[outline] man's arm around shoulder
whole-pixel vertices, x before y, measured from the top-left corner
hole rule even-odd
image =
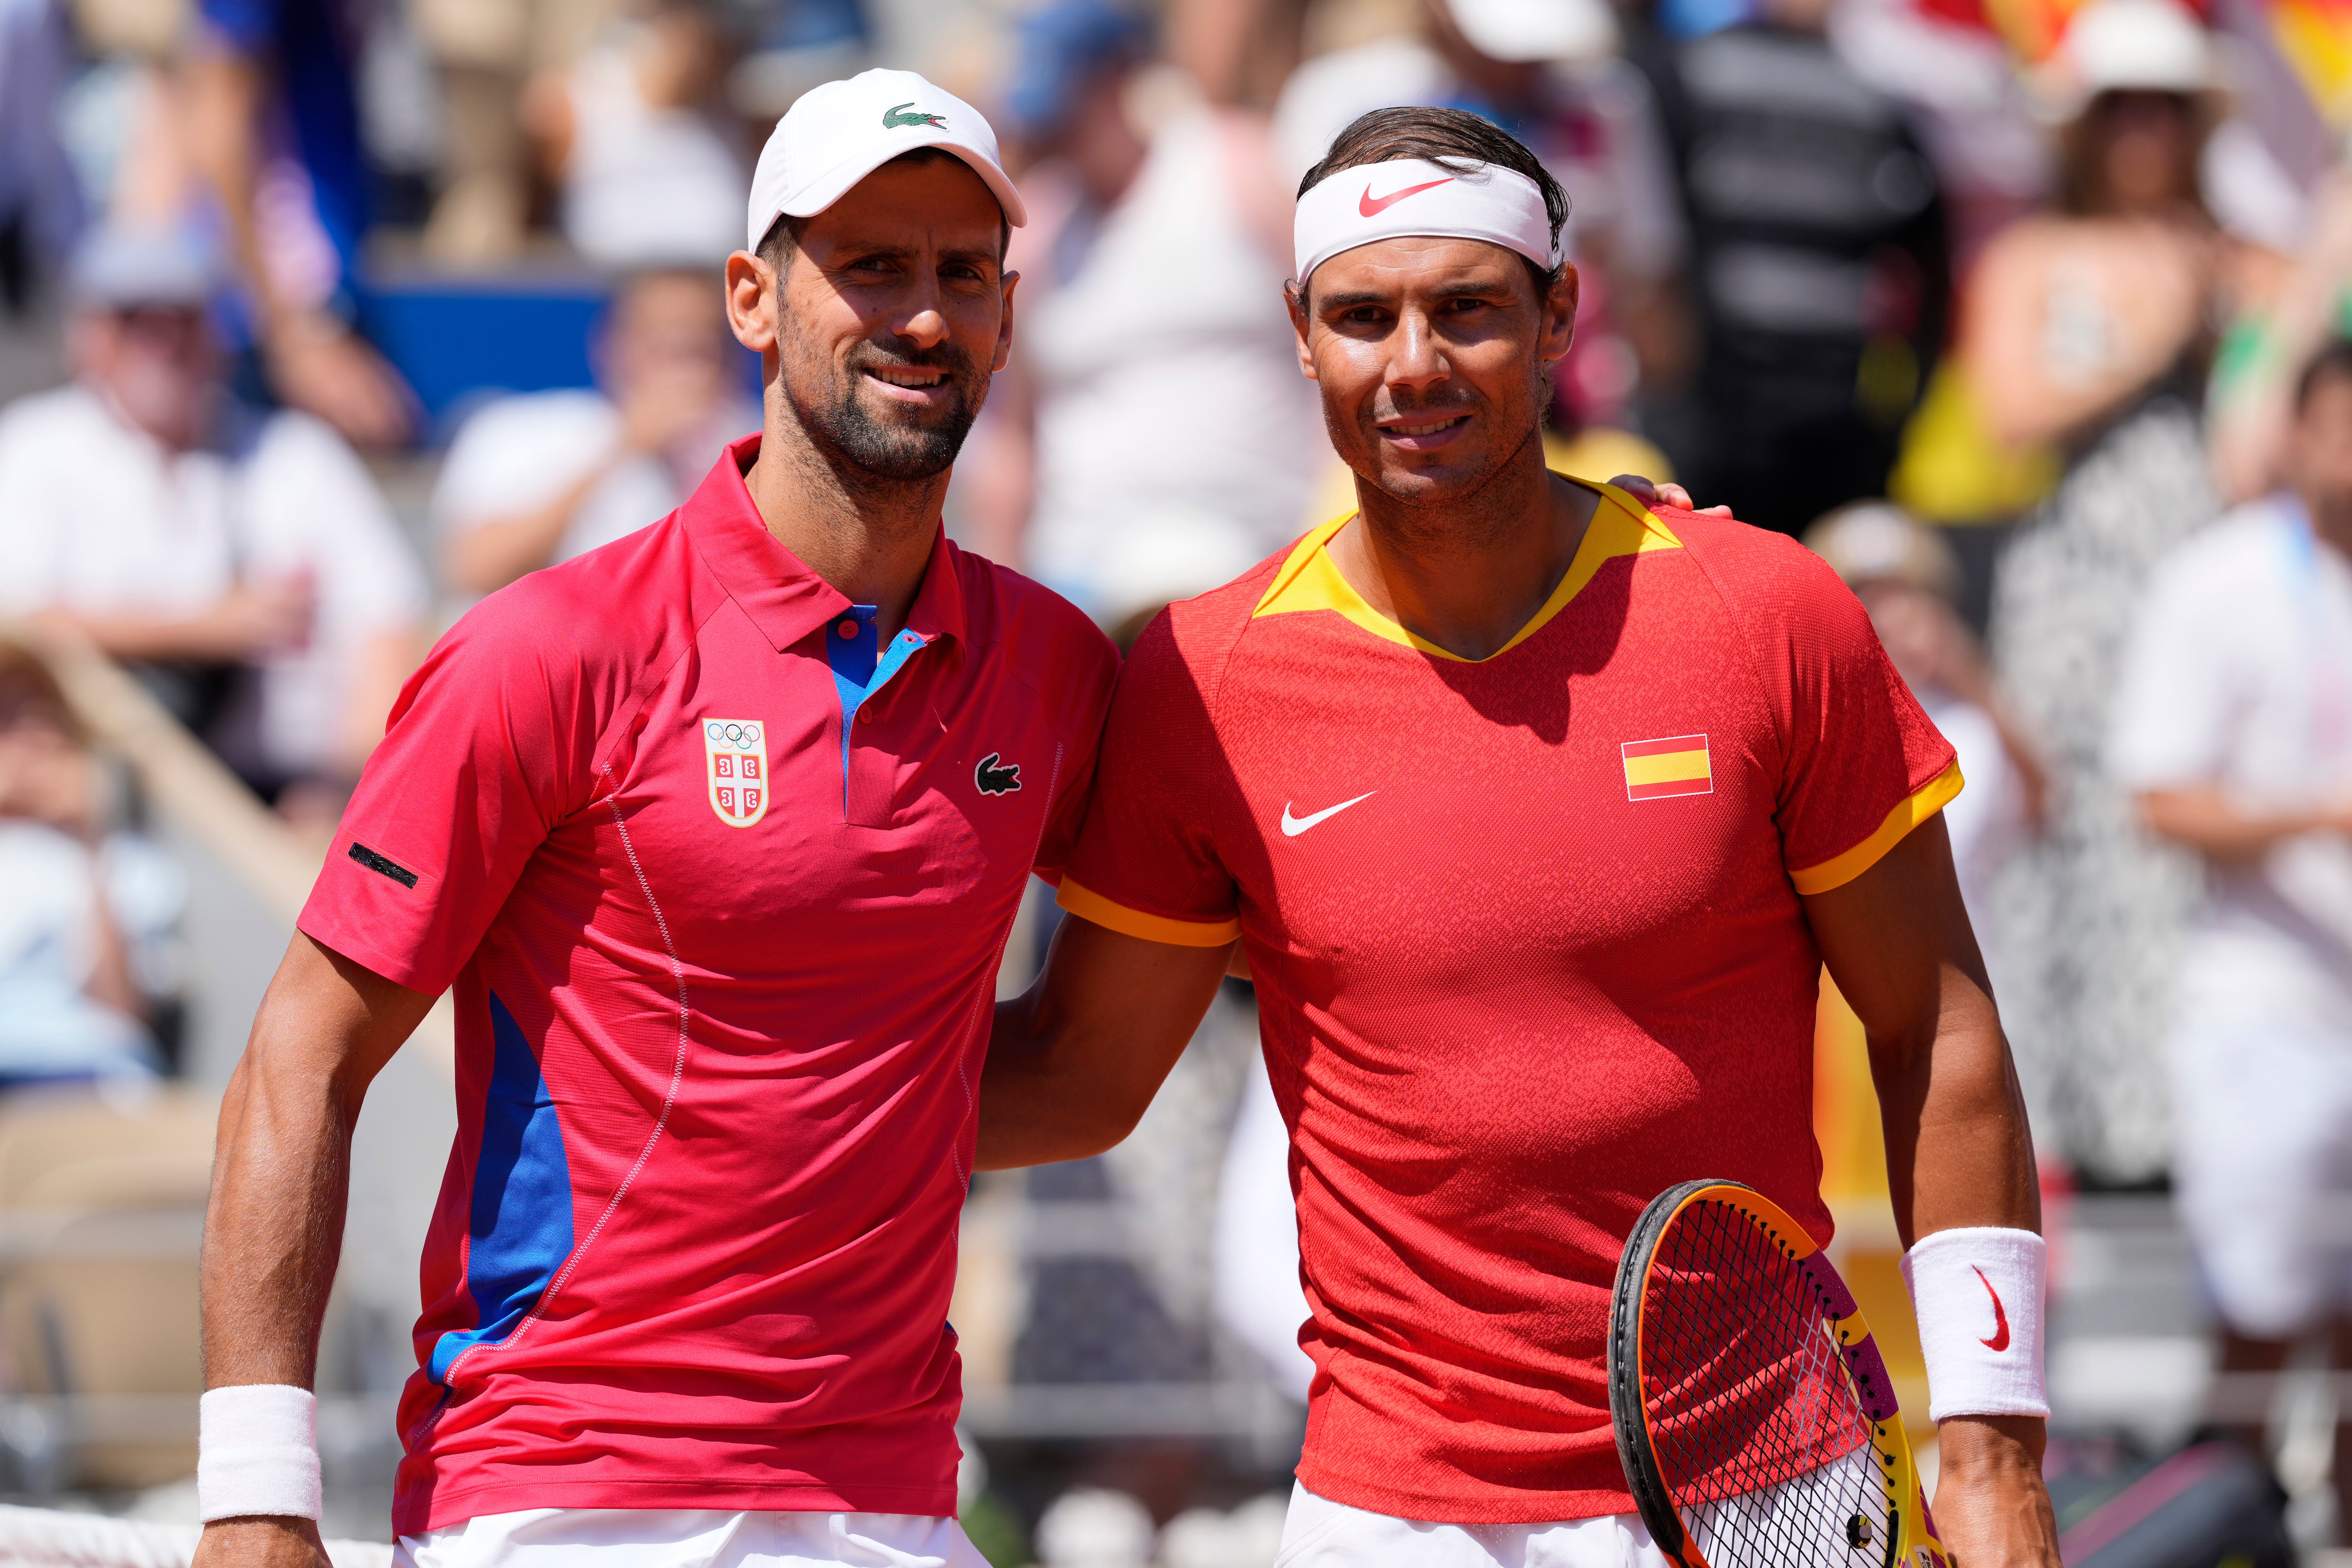
[[[309,1389],[314,1381],[319,1334],[344,1227],[352,1135],[368,1085],[430,1009],[434,998],[397,984],[298,931],[265,997],[222,1108],[203,1253],[203,1337],[207,1390],[268,1384]],[[195,1557],[196,1568],[321,1568],[327,1562],[315,1520],[274,1514],[222,1518],[207,1523]]]
[[[1230,961],[1234,945],[1183,946],[1129,936],[1073,914],[1061,921],[1041,977],[1022,996],[998,1005],[980,1091],[978,1168],[1000,1169],[1085,1158],[1114,1146],[1131,1131],[1203,1017]]]

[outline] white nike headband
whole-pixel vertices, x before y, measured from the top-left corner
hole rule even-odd
[[[1506,247],[1547,270],[1559,266],[1562,254],[1540,188],[1525,174],[1493,164],[1475,164],[1465,171],[1423,160],[1409,159],[1344,168],[1326,177],[1297,199],[1294,232],[1296,276],[1302,288],[1317,268],[1338,254],[1370,243],[1402,237],[1466,237]]]

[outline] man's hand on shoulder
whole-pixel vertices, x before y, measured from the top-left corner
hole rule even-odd
[[[277,1516],[257,1516],[216,1521],[205,1527],[191,1568],[331,1568],[316,1522],[307,1519]]]
[[[1942,1542],[1957,1568],[2061,1568],[2054,1514],[2041,1473],[2045,1426],[2039,1418],[2014,1416],[1954,1416],[1939,1427],[1939,1478],[1931,1508]]]
[[[1728,505],[1718,505],[1703,509],[1698,508],[1689,492],[1678,484],[1670,481],[1654,483],[1643,476],[1626,474],[1614,477],[1607,482],[1628,492],[1647,506],[1664,505],[1669,508],[1728,519],[1733,515]]]

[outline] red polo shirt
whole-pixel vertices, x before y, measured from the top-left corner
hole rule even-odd
[[[1142,636],[1124,668],[1087,827],[1060,901],[1085,919],[1153,942],[1220,947],[1240,937],[1254,973],[1268,1074],[1289,1128],[1314,1380],[1300,1480],[1320,1497],[1396,1517],[1465,1523],[1537,1523],[1632,1510],[1610,1422],[1605,1364],[1611,1289],[1624,1240],[1646,1202],[1679,1180],[1723,1176],[1753,1184],[1828,1242],[1810,1110],[1820,955],[1801,899],[1853,881],[1960,789],[1955,758],[1885,656],[1863,607],[1821,560],[1792,541],[1721,519],[1650,510],[1609,487],[1569,571],[1530,625],[1488,659],[1469,662],[1417,638],[1359,595],[1327,552],[1341,517],[1226,587],[1174,606]]]
[[[1088,620],[1055,595],[940,539],[909,618],[850,720],[825,649],[850,605],[768,533],[741,481],[758,437],[735,445],[686,505],[661,523],[491,595],[445,637],[402,694],[299,924],[324,944],[416,991],[456,990],[459,1129],[423,1261],[417,1371],[404,1392],[394,1526],[406,1533],[525,1507],[673,1507],[952,1513],[961,1379],[948,1310],[995,969],[1029,874],[1058,879],[1081,814],[1117,656]]]

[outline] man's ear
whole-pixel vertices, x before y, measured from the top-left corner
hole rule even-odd
[[[779,333],[777,319],[781,278],[765,261],[752,252],[738,250],[727,259],[724,277],[725,300],[730,327],[738,342],[749,350],[764,354],[777,347]]]
[[[999,333],[992,367],[993,371],[1003,371],[1009,363],[1013,336],[1014,316],[1014,292],[1022,276],[1017,271],[1003,273],[1001,284],[1002,312]]]
[[[1294,327],[1298,364],[1304,377],[1310,380],[1318,380],[1309,344],[1310,323],[1304,289],[1300,285],[1286,283],[1284,289],[1285,301]]]
[[[1580,293],[1580,279],[1574,263],[1563,263],[1559,276],[1551,285],[1542,303],[1543,320],[1539,347],[1540,360],[1548,364],[1564,357],[1572,344]]]

